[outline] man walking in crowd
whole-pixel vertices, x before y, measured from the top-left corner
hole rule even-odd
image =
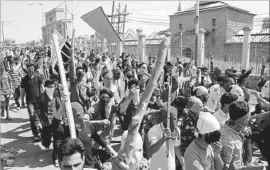
[[[23,97],[26,93],[26,101],[31,127],[32,132],[34,136],[34,140],[36,141],[40,141],[40,131],[42,127],[41,128],[40,117],[40,97],[41,93],[45,91],[44,85],[44,81],[42,77],[39,73],[35,73],[35,68],[34,64],[30,63],[27,66],[27,74],[26,76],[22,78],[21,85],[21,89],[22,95]],[[25,99],[21,98],[22,102]]]
[[[6,119],[10,121],[12,120],[10,116],[9,115],[9,105],[10,97],[12,90],[12,80],[10,76],[6,71],[4,67],[0,67],[0,102],[1,108],[0,106],[1,112],[1,116],[4,117],[4,113],[6,112]]]

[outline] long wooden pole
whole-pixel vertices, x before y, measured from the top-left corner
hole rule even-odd
[[[132,151],[136,145],[134,142],[136,142],[135,137],[136,139],[136,134],[138,133],[140,125],[144,116],[146,112],[146,109],[153,92],[155,87],[157,87],[158,77],[159,79],[163,67],[165,62],[167,51],[169,44],[169,39],[165,38],[162,42],[160,47],[159,52],[156,63],[154,69],[154,70],[151,76],[144,92],[141,99],[141,102],[138,108],[134,117],[133,117],[128,129],[128,132],[123,151],[122,156],[126,158],[127,160],[131,160],[133,157],[131,150]],[[113,163],[113,170],[118,170]]]
[[[172,82],[171,77],[172,79],[171,75],[172,77],[171,69],[168,76],[168,96],[167,111],[167,128],[170,128],[170,118],[171,120],[170,116],[170,112],[171,98],[171,80]],[[166,143],[166,155],[168,159],[169,157],[169,142],[171,141],[167,140]],[[167,162],[170,163],[170,161]],[[172,129],[171,130],[172,132]]]
[[[195,66],[197,66],[198,62],[197,64],[198,60],[198,45],[199,41],[198,43],[199,29],[199,2],[200,4],[199,0],[196,0],[196,11],[195,26]]]
[[[65,71],[62,59],[61,52],[59,46],[58,38],[56,33],[53,33],[53,39],[56,51],[56,53],[58,61],[59,71],[61,79],[61,81],[63,88],[64,93],[66,96],[69,96],[68,86],[67,84]],[[71,105],[70,98],[68,97],[66,103],[65,101],[65,106],[66,112],[68,119],[70,132],[71,138],[76,138],[75,124],[74,121]]]
[[[76,71],[75,67],[75,63],[74,61],[75,59],[75,55],[74,57],[75,53],[75,50],[74,52],[75,48],[74,49],[75,45],[75,41],[74,43],[75,39],[75,29],[73,29],[72,35],[71,48],[72,46],[71,55],[72,53],[70,61],[71,62],[70,65],[70,75],[69,73],[70,82],[74,82],[75,78],[75,69]]]

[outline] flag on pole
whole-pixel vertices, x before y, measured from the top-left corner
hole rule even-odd
[[[56,66],[57,60],[56,48],[55,46],[52,41],[51,44],[51,64],[54,69],[55,64]],[[54,30],[54,32],[57,36],[60,47],[61,50],[64,45],[66,41],[66,39],[56,30]]]

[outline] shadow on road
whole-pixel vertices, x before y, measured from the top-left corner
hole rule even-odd
[[[3,118],[1,118],[1,124],[15,123],[24,123],[28,121],[29,121],[29,119],[17,118],[12,118],[12,121],[9,121]]]
[[[40,168],[48,166],[52,164],[52,160],[48,159],[48,157],[51,157],[51,151],[45,151],[41,149],[40,143],[34,143],[33,141],[33,137],[25,137],[21,135],[24,133],[30,132],[31,135],[31,133],[30,124],[24,124],[14,129],[4,133],[1,133],[1,138],[5,140],[10,141],[3,145],[5,148],[9,149],[13,149],[13,150],[22,152],[23,153],[19,156],[15,158],[15,165],[13,166],[20,168],[27,168],[25,167],[34,168]],[[20,117],[16,119],[20,120]],[[12,123],[16,123],[14,122],[12,121]]]

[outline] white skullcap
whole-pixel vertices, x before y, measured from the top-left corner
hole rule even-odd
[[[198,96],[199,97],[204,95],[208,95],[208,93],[209,93],[207,88],[203,86],[199,86],[197,87],[196,96]]]
[[[237,96],[238,97],[238,101],[241,100],[239,101],[244,101],[244,93],[241,87],[237,85],[232,85],[231,87],[233,88],[230,90],[230,94],[233,94]]]
[[[198,121],[197,122],[197,128],[199,131],[199,133],[203,135],[203,134],[210,133],[215,131],[220,130],[220,123],[218,121],[211,113],[207,112],[200,112]]]

